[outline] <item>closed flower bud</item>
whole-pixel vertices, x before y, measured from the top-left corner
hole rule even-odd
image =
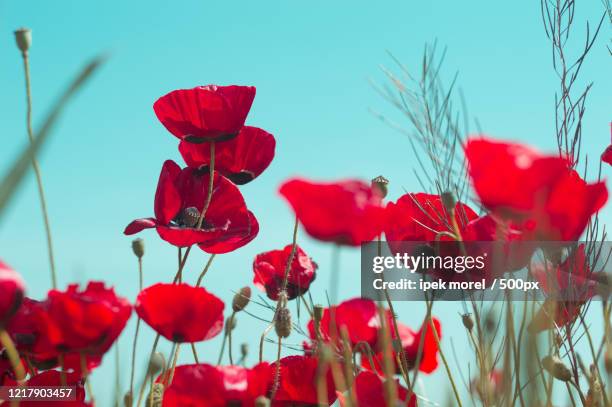
[[[32,39],[31,34],[31,30],[27,28],[19,28],[14,32],[17,45],[20,51],[24,53],[27,53],[31,45]]]
[[[250,300],[251,295],[251,291],[250,287],[246,286],[238,291],[234,296],[232,303],[232,308],[234,312],[238,312],[243,310],[248,304]]]
[[[143,239],[139,238],[137,238],[132,241],[132,248],[133,252],[139,259],[143,257],[145,252],[144,243]]]
[[[154,383],[151,391],[147,398],[147,404],[146,402],[147,407],[161,407],[162,405],[164,391],[165,389],[163,383]]]
[[[200,213],[196,207],[187,207],[189,208],[185,208],[181,216],[181,221],[184,226],[189,227],[195,227],[198,223],[200,215]]]
[[[376,188],[380,193],[382,198],[386,197],[388,193],[388,186],[389,182],[386,178],[381,175],[371,180],[371,185],[373,189]]]
[[[165,364],[165,360],[163,355],[159,352],[155,352],[152,356],[148,367],[149,374],[150,376],[154,376],[158,373],[164,368]]]
[[[463,315],[462,316],[462,322],[465,328],[470,332],[471,332],[474,326],[474,322],[470,314],[465,314]]]
[[[453,193],[449,191],[448,191],[441,193],[440,197],[444,207],[448,213],[449,213],[455,210],[456,204],[456,200]]]
[[[249,347],[248,343],[242,343],[240,347],[241,357],[245,360],[248,355]]]
[[[543,367],[554,377],[559,380],[566,382],[571,380],[572,374],[569,368],[556,356],[546,356],[542,361]]]
[[[291,314],[289,309],[285,307],[281,307],[278,311],[275,321],[275,329],[277,336],[281,338],[285,338],[289,336],[291,332]]]
[[[133,396],[131,392],[129,390],[124,396],[124,407],[132,407],[133,403]]]
[[[270,407],[270,400],[264,396],[259,396],[255,401],[255,407]]]

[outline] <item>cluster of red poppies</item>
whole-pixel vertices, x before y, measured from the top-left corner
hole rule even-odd
[[[385,234],[388,241],[501,241],[505,243],[558,240],[575,241],[581,236],[590,219],[608,200],[605,183],[586,184],[563,157],[542,155],[522,145],[497,142],[482,137],[469,139],[464,148],[473,187],[487,214],[479,215],[465,203],[456,202],[451,194],[410,193],[385,204],[386,187],[384,178],[371,183],[358,180],[318,183],[302,179],[287,180],[279,190],[308,234],[319,241],[354,247]],[[184,169],[170,159],[163,164],[154,201],[154,217],[135,220],[126,227],[125,234],[134,234],[153,227],[162,239],[180,248],[198,247],[211,255],[231,252],[254,240],[260,229],[237,186],[252,181],[266,169],[274,156],[275,138],[264,130],[244,125],[255,95],[255,87],[210,86],[174,91],[160,98],[154,105],[155,114],[168,131],[180,139],[179,150],[187,165]],[[214,366],[204,363],[176,366],[164,392],[164,406],[198,406],[253,405],[259,396],[272,397],[273,406],[316,405],[323,395],[330,404],[337,399],[344,405],[346,394],[339,391],[328,362],[322,364],[320,350],[327,345],[341,356],[348,345],[353,353],[365,348],[350,395],[363,407],[385,405],[383,358],[389,352],[393,363],[405,357],[406,368],[429,373],[436,369],[441,326],[435,318],[427,320],[418,332],[396,322],[390,310],[384,310],[372,300],[355,298],[322,310],[322,314],[308,322],[309,341],[304,344],[304,355],[281,358],[277,365],[264,362],[250,368],[238,366]],[[0,355],[0,383],[73,384],[79,388],[78,399],[84,404],[83,380],[94,369],[125,327],[133,306],[100,282],[90,282],[84,290],[73,284],[64,291],[51,290],[43,302],[24,298],[24,284],[16,273],[0,262],[0,331],[6,331],[15,345],[28,378],[22,377],[9,362],[9,348]],[[225,303],[204,288],[183,283],[180,272],[173,283],[158,283],[139,292],[134,308],[140,318],[163,337],[175,343],[193,343],[211,339],[223,331]],[[295,300],[307,292],[316,275],[318,265],[295,243],[257,255],[253,263],[253,283],[275,301]],[[516,270],[526,265],[535,247],[531,246],[520,256],[512,256],[504,271]],[[396,382],[397,399],[416,406],[415,395]],[[575,317],[574,307],[554,320],[563,325]],[[561,272],[572,266],[566,262],[557,264]],[[393,366],[393,372],[400,373],[400,366]],[[401,250],[391,243],[391,251]]]

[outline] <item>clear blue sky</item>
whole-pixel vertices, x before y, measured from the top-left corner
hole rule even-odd
[[[390,199],[396,199],[405,190],[419,190],[411,170],[416,164],[407,139],[367,112],[371,108],[401,121],[401,117],[374,91],[368,80],[385,81],[379,65],[392,65],[387,49],[412,68],[417,70],[424,43],[436,40],[448,49],[445,70],[448,78],[457,70],[471,113],[478,118],[484,131],[498,137],[528,141],[544,149],[554,151],[553,96],[558,84],[552,71],[550,48],[543,31],[538,2],[523,0],[511,2],[389,1],[312,1],[305,3],[273,0],[256,2],[148,1],[0,1],[0,99],[1,123],[0,174],[26,142],[22,67],[11,31],[23,25],[33,29],[31,56],[35,123],[63,87],[88,58],[105,51],[111,58],[65,113],[41,159],[54,237],[61,285],[101,278],[115,285],[119,293],[133,299],[136,294],[136,262],[130,250],[130,238],[122,236],[123,227],[133,218],[152,215],[153,197],[161,163],[168,158],[179,160],[177,141],[157,122],[151,107],[156,98],[173,89],[211,83],[255,85],[258,92],[248,122],[272,132],[277,138],[277,156],[268,170],[254,182],[241,189],[262,227],[258,238],[247,247],[216,259],[204,285],[229,302],[233,290],[252,282],[251,262],[256,253],[282,246],[290,241],[292,215],[275,190],[284,179],[297,174],[323,180],[351,176],[368,179],[382,173],[391,180]],[[45,241],[33,177],[29,177],[0,225],[0,257],[20,271],[29,283],[30,296],[41,297],[49,286]],[[605,44],[611,33],[606,25],[581,73],[585,80],[594,81],[584,125],[584,147],[594,162],[609,141],[610,101],[610,59]],[[146,234],[145,282],[168,280],[176,268],[176,251],[151,232]],[[459,321],[460,304],[443,304],[434,312],[442,316],[447,350],[452,345],[463,355],[466,341]],[[330,248],[301,235],[300,243],[322,267],[313,289],[317,301],[322,301],[328,278]],[[341,297],[359,295],[358,250],[343,251]],[[251,343],[251,363],[255,361],[256,335],[264,326],[241,314],[235,341]],[[104,406],[110,402],[112,356],[107,354],[104,368],[93,373],[98,397]],[[603,11],[600,1],[578,2],[576,36],[582,38],[585,17],[597,21]],[[402,321],[414,325],[423,318],[424,307],[418,303],[398,306]],[[127,376],[133,320],[120,342],[123,379]],[[199,346],[202,359],[216,360],[220,338]],[[207,256],[199,252],[188,260],[187,276],[198,274]],[[143,363],[153,337],[147,327],[138,353]],[[429,385],[447,387],[443,369],[423,382]],[[426,396],[443,402],[445,393],[428,389]],[[269,317],[265,310],[252,307],[251,311]],[[185,348],[181,356],[188,362],[190,354]],[[297,336],[289,341],[301,343]]]

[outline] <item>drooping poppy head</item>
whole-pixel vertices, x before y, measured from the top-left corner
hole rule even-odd
[[[103,282],[89,282],[84,290],[80,290],[78,284],[69,285],[66,291],[50,290],[46,300],[34,305],[32,316],[36,322],[38,334],[43,336],[58,352],[75,352],[93,355],[103,355],[112,345],[124,328],[132,312],[132,305],[125,299],[116,295],[113,288],[107,288]]]
[[[269,364],[264,362],[257,365],[250,369],[239,366],[215,366],[204,364],[181,365],[175,368],[171,384],[165,389],[163,405],[171,407],[187,406],[208,407],[235,406],[254,406],[256,398],[267,395],[273,368]]]
[[[359,298],[355,298],[342,302],[338,305],[325,309],[319,325],[319,334],[315,330],[314,320],[310,320],[308,324],[308,330],[311,339],[315,340],[319,338],[326,342],[333,341],[339,343],[341,342],[341,330],[346,329],[348,334],[348,338],[352,346],[354,346],[361,342],[365,342],[374,347],[378,338],[378,331],[381,325],[378,311],[376,303],[372,300]]]
[[[210,177],[208,172],[188,167],[181,169],[174,161],[168,160],[163,165],[156,192],[154,209],[155,218],[138,219],[129,224],[123,232],[127,235],[135,234],[147,228],[155,228],[162,239],[178,247],[185,247],[198,244],[201,249],[209,253],[226,253],[243,246],[255,238],[259,230],[259,226],[255,217],[247,208],[241,193],[234,183],[216,172],[213,177],[213,185],[210,203],[198,229],[201,213],[207,201]]]
[[[272,134],[256,127],[244,126],[236,137],[228,141],[215,146],[215,169],[236,184],[241,185],[250,182],[262,173],[270,164],[274,156],[276,142]],[[182,140],[179,145],[179,151],[188,166],[194,168],[207,171],[211,161],[211,148],[209,143],[197,144]]]
[[[353,385],[357,403],[361,407],[377,407],[387,405],[385,394],[385,388],[383,380],[377,373],[365,370],[359,373],[355,378]],[[408,390],[400,385],[399,381],[395,379],[397,392],[396,397],[397,397],[398,405],[410,407],[417,407],[417,396],[413,393],[408,402]],[[347,397],[342,393],[338,392],[338,398],[341,407],[348,406]]]
[[[19,274],[0,260],[0,328],[4,327],[17,311],[22,302],[25,290],[25,284]]]
[[[156,101],[153,106],[156,116],[169,132],[181,139],[194,143],[229,140],[237,136],[243,126],[255,96],[255,87],[243,86],[223,86],[209,85],[187,89],[175,90],[163,96]]]
[[[274,250],[262,253],[256,256],[253,264],[254,276],[253,282],[259,289],[264,290],[269,298],[275,301],[277,300],[282,286],[287,265],[293,248],[291,243],[281,250]],[[293,299],[305,293],[316,276],[317,264],[297,245],[296,250],[289,271],[287,281],[287,293],[288,299]]]
[[[378,188],[372,188],[370,184],[357,180],[349,180],[330,183],[316,183],[302,179],[292,179],[282,184],[279,190],[280,194],[287,200],[305,229],[313,238],[326,242],[332,242],[344,245],[357,246],[364,242],[370,241],[383,231],[385,217],[381,193]]]
[[[223,327],[223,313],[225,305],[222,300],[200,287],[194,287],[187,284],[169,284],[159,283],[142,290],[138,295],[135,307],[138,315],[159,334],[174,342],[197,342],[211,339],[220,333]]]
[[[337,397],[333,377],[329,368],[324,371],[320,368],[318,358],[307,356],[289,356],[280,359],[280,376],[278,388],[274,396],[273,406],[278,407],[304,406],[319,405],[319,400],[317,392],[317,383],[319,379],[324,383],[326,392],[325,394],[327,405],[332,405],[335,401]],[[275,370],[271,373],[275,374]]]
[[[607,189],[604,182],[588,184],[571,168],[567,159],[556,155],[546,156],[520,144],[499,142],[484,138],[472,138],[466,143],[465,152],[473,186],[483,205],[502,218],[521,222],[523,231],[532,230],[532,240],[553,240],[572,241],[578,239],[584,230],[591,216],[604,206],[608,196]]]

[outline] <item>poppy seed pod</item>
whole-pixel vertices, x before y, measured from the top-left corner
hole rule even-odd
[[[148,369],[148,373],[150,376],[154,376],[158,373],[164,368],[165,362],[164,356],[159,352],[155,352],[152,356],[149,362]]]
[[[189,228],[195,227],[198,223],[200,215],[200,211],[195,207],[187,207],[189,208],[185,208],[181,215],[181,222],[187,227],[191,227]]]
[[[269,407],[270,405],[270,400],[264,396],[259,396],[255,401],[255,407]]]
[[[143,239],[139,238],[137,238],[132,241],[132,248],[133,252],[139,259],[143,257],[145,252],[144,243]]]
[[[471,332],[474,326],[474,322],[470,314],[465,314],[463,315],[462,316],[462,322],[465,328],[470,332]]]
[[[251,287],[245,286],[238,291],[234,296],[232,303],[232,308],[234,312],[238,312],[243,310],[247,306],[250,301],[251,293]]]
[[[278,337],[282,338],[286,338],[290,335],[291,331],[291,314],[289,309],[285,307],[281,307],[278,311],[275,321],[275,330]]]
[[[31,30],[27,28],[19,28],[14,32],[17,46],[22,53],[27,53],[31,45],[32,39],[31,34]]]
[[[568,367],[556,356],[546,356],[542,361],[543,367],[554,377],[559,380],[566,382],[571,380],[572,374]]]
[[[388,193],[388,188],[389,180],[384,177],[381,175],[371,180],[371,184],[372,188],[377,188],[380,193],[382,198],[386,197]]]

